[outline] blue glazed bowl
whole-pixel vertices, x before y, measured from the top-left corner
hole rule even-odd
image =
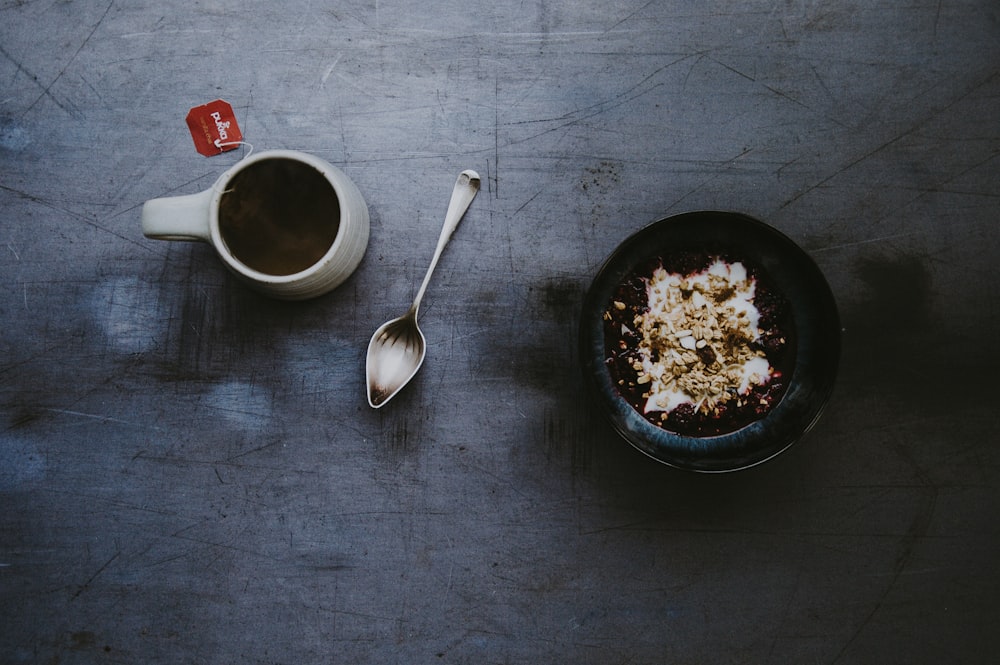
[[[586,383],[615,430],[631,445],[654,459],[674,467],[707,473],[732,471],[752,467],[778,455],[802,437],[818,419],[833,390],[840,354],[840,325],[837,307],[828,283],[814,261],[788,237],[763,222],[736,212],[699,211],[680,214],[654,222],[623,241],[603,264],[584,298],[580,323],[580,357]],[[681,435],[656,426],[644,418],[619,392],[606,363],[603,317],[617,286],[639,266],[664,253],[680,250],[700,251],[710,248],[723,248],[728,256],[742,257],[765,270],[772,285],[782,292],[791,305],[797,342],[794,368],[785,395],[764,417],[728,434],[702,437]]]

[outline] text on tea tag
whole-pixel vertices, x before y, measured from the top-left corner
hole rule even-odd
[[[242,134],[231,105],[223,100],[219,99],[207,104],[193,108],[189,111],[186,120],[197,150],[201,155],[210,156],[234,149],[239,146],[242,140]]]

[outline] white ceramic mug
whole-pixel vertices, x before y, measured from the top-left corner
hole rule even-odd
[[[250,286],[270,296],[288,300],[300,300],[325,294],[346,280],[360,263],[368,243],[370,225],[368,208],[358,188],[341,170],[310,154],[287,150],[269,150],[250,155],[225,172],[210,189],[191,195],[153,199],[143,204],[142,227],[145,236],[156,239],[210,242],[226,266]]]

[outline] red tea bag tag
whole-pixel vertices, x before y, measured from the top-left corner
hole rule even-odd
[[[192,108],[187,116],[186,121],[198,152],[203,155],[210,156],[234,149],[239,146],[242,139],[242,134],[237,122],[234,111],[229,103],[219,99],[204,105]]]

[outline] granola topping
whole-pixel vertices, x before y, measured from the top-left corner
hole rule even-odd
[[[791,314],[783,297],[763,281],[759,267],[718,255],[682,253],[659,259],[630,275],[620,286],[605,311],[605,337],[609,368],[624,397],[651,423],[682,433],[704,436],[735,430],[765,415],[783,396],[794,359]]]
[[[769,380],[773,371],[762,349],[752,344],[759,339],[759,313],[753,303],[757,281],[749,277],[743,263],[730,264],[717,258],[706,270],[689,275],[668,272],[661,267],[655,270],[648,284],[649,309],[633,321],[640,337],[637,360],[634,367],[638,373],[637,383],[647,385],[645,411],[670,411],[683,403],[692,403],[696,411],[707,413],[732,400],[739,400],[746,396],[751,385],[763,385]]]

